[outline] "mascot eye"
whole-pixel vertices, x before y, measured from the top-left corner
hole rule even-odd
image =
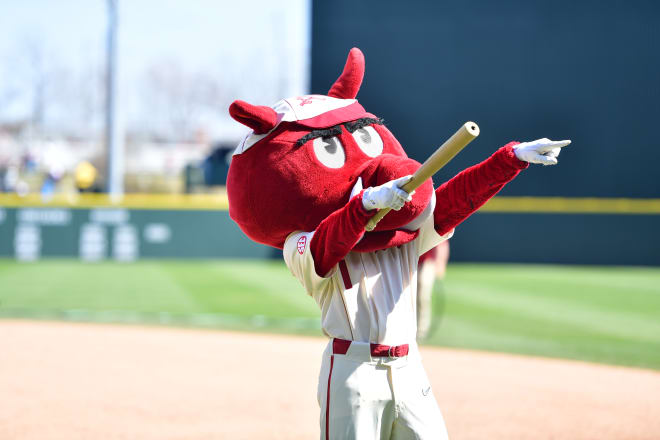
[[[318,160],[324,165],[330,168],[341,168],[345,162],[345,155],[343,147],[341,143],[337,137],[324,138],[320,137],[313,140],[313,146],[314,152]]]
[[[375,157],[381,154],[383,150],[383,142],[381,138],[374,128],[370,126],[365,126],[367,127],[360,128],[353,132],[352,135],[357,143],[364,153],[371,157]]]

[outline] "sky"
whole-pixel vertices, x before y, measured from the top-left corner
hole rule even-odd
[[[306,93],[309,89],[310,37],[310,0],[253,0],[249,1],[203,0],[119,0],[119,69],[121,89],[121,110],[127,124],[136,123],[149,112],[141,98],[148,76],[144,73],[165,65],[174,66],[185,74],[203,74],[217,79],[223,86],[224,105],[238,98],[269,105],[280,98]],[[101,69],[105,62],[105,49],[107,4],[105,0],[23,0],[0,2],[0,86],[21,83],[27,76],[22,67],[27,45],[41,47],[48,65],[64,67],[67,75],[83,75],[86,66],[95,65]],[[214,127],[214,136],[222,136],[225,131],[237,130],[236,124],[230,124],[224,115],[206,115],[207,124]],[[0,110],[6,116],[18,115],[31,105],[26,97]],[[87,87],[85,80],[75,80],[75,87]]]

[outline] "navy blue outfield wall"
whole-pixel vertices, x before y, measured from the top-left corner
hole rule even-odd
[[[460,225],[451,241],[451,261],[544,263],[559,264],[640,265],[660,266],[660,235],[657,230],[660,222],[660,216],[654,215],[532,214],[477,213]]]
[[[660,1],[524,1],[520,0],[424,1],[354,1],[313,2],[312,53],[312,93],[326,93],[341,71],[349,49],[357,45],[366,55],[366,75],[358,98],[367,110],[383,118],[412,158],[422,161],[466,120],[476,121],[482,133],[434,179],[438,183],[484,158],[509,140],[531,140],[541,137],[573,140],[560,157],[560,166],[528,169],[500,193],[509,196],[660,198],[660,150],[657,140],[660,112]],[[660,215],[499,214],[481,213],[462,225],[452,243],[453,260],[628,264],[660,264]],[[516,230],[524,239],[510,241]]]

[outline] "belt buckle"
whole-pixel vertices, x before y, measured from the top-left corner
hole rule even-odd
[[[389,346],[388,349],[388,357],[390,358],[394,358],[397,356],[394,356],[392,352],[395,347]]]

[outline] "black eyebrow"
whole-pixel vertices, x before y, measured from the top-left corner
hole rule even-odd
[[[355,131],[368,125],[376,124],[381,125],[385,124],[383,118],[362,118],[351,122],[347,122],[343,124],[347,131],[351,133],[355,132]]]
[[[326,138],[341,134],[341,125],[345,127],[348,132],[352,133],[365,126],[373,124],[383,125],[385,121],[381,118],[363,118],[348,122],[331,127],[326,129],[314,130],[305,135],[296,142],[296,147],[300,147],[310,140],[321,137]]]
[[[341,134],[341,127],[342,126],[338,125],[333,127],[325,129],[318,130],[314,130],[307,134],[301,138],[296,142],[296,147],[300,147],[310,140],[321,137],[326,138],[334,136]]]

